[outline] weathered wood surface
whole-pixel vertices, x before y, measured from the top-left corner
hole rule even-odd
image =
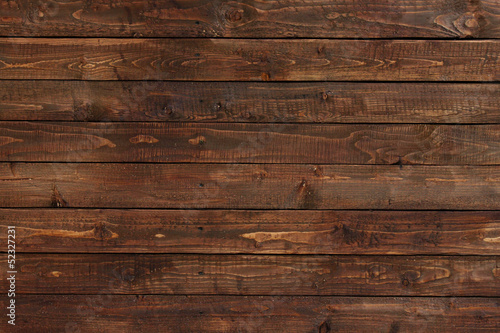
[[[238,209],[357,209],[422,210],[429,209],[462,210],[500,210],[500,168],[493,166],[469,166],[337,165],[218,164],[138,164],[38,163],[0,163],[0,207],[145,208],[205,208]]]
[[[0,122],[0,161],[36,162],[40,161],[59,162],[159,162],[164,163],[181,162],[216,163],[315,163],[338,164],[396,164],[471,165],[500,165],[500,125],[356,125],[346,124],[338,125],[238,124],[134,123],[56,123]]]
[[[498,2],[491,0],[468,1],[464,0],[426,0],[422,1],[400,0],[389,2],[355,0],[345,1],[332,1],[322,0],[306,2],[296,0],[272,1],[185,0],[175,1],[163,1],[127,0],[118,2],[54,1],[35,2],[26,0],[0,2],[2,17],[0,24],[0,34],[11,36],[71,36],[162,37],[320,37],[335,38],[356,37],[369,38],[438,37],[475,37],[498,38],[500,18]]]
[[[0,217],[0,241],[6,243],[7,226],[16,226],[16,271],[17,327],[0,320],[0,331],[87,332],[248,332],[500,332],[500,84],[500,3],[496,0],[396,0],[390,3],[358,0],[270,1],[188,0],[61,1],[0,0]],[[8,291],[7,270],[0,270],[0,290]],[[6,310],[7,298],[4,293],[0,306]]]
[[[415,297],[410,298],[380,297],[292,297],[194,296],[169,296],[151,295],[145,296],[101,295],[76,295],[56,296],[18,295],[19,322],[15,327],[6,324],[6,320],[0,321],[0,329],[10,332],[40,331],[91,332],[153,332],[161,328],[161,332],[317,332],[321,333],[336,332],[453,332],[497,332],[500,327],[500,313],[499,300],[495,298]],[[4,309],[6,305],[3,297],[0,303]]]
[[[492,40],[470,41],[402,40],[321,40],[315,39],[293,40],[225,39],[98,39],[80,38],[76,39],[18,38],[0,38],[0,79],[64,79],[87,80],[147,80],[244,81],[358,81],[375,80],[400,81],[495,81],[500,79],[500,41]]]
[[[1,239],[7,244],[7,226],[15,226],[17,238],[16,252],[91,253],[108,252],[121,253],[211,253],[300,254],[393,254],[402,255],[421,254],[500,255],[500,212],[475,211],[470,212],[420,211],[232,211],[206,210],[135,210],[15,209],[2,209],[0,213]]]
[[[314,295],[443,296],[500,296],[500,270],[498,266],[498,257],[388,256],[325,256],[310,255],[306,256],[264,255],[225,255],[177,254],[173,255],[107,254],[23,254],[17,256],[15,263],[20,276],[16,283],[16,290],[21,294],[95,294],[106,290],[106,294],[183,294],[232,295]],[[5,291],[9,283],[4,270],[0,284]]]
[[[153,81],[120,82],[110,81],[0,81],[0,120],[87,121],[139,121],[200,122],[259,122],[322,123],[500,123],[500,88],[498,84],[422,83],[323,83],[265,82],[175,82]]]

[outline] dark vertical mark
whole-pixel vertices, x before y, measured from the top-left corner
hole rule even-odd
[[[329,323],[326,321],[325,321],[319,326],[318,333],[330,333],[331,331],[331,329]]]
[[[59,208],[67,207],[68,206],[66,201],[64,200],[62,196],[59,192],[56,186],[54,184],[53,189],[53,191],[51,199],[52,203],[52,207]]]
[[[393,321],[391,325],[389,333],[398,333],[400,330],[400,323],[396,321]]]
[[[314,191],[310,185],[309,185],[305,179],[303,179],[301,183],[299,185],[297,190],[298,204],[299,208],[302,209],[315,209],[317,202],[317,197]]]
[[[126,10],[127,18],[129,25],[132,25],[133,23],[133,18],[132,13],[130,7],[126,6],[124,8],[125,12]]]

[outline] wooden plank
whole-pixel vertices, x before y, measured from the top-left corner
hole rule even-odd
[[[498,266],[498,257],[478,256],[452,257],[434,256],[344,256],[224,255],[178,254],[174,255],[106,254],[23,254],[16,257],[17,278],[16,289],[19,294],[96,294],[112,285],[109,294],[246,295],[318,295],[427,296],[500,296],[500,270]],[[3,271],[0,285],[4,290],[8,290],[7,272]]]
[[[0,137],[4,143],[0,147],[0,161],[36,162],[40,161],[59,162],[73,161],[82,162],[158,162],[163,163],[184,162],[207,163],[317,163],[340,164],[396,164],[471,165],[500,165],[500,125],[331,125],[245,124],[196,124],[174,123],[51,123],[0,122]]]
[[[434,209],[457,210],[500,210],[500,168],[493,166],[419,166],[309,165],[241,164],[115,164],[60,163],[0,163],[0,207],[147,208],[210,208],[233,209],[362,209],[417,210]]]
[[[500,212],[475,211],[470,212],[421,211],[257,211],[183,210],[126,210],[22,209],[4,210],[0,211],[0,240],[7,244],[7,226],[16,226],[17,252],[94,253],[102,252],[113,253],[202,253],[210,254],[227,253],[286,254],[438,254],[499,255]]]
[[[8,325],[6,320],[0,321],[0,329],[5,332],[48,331],[53,332],[63,329],[67,332],[154,332],[161,328],[162,332],[302,332],[438,332],[497,332],[500,327],[500,309],[498,299],[493,298],[419,297],[404,298],[384,297],[285,297],[279,296],[265,297],[221,296],[132,296],[99,294],[87,296],[74,295],[54,296],[19,295],[17,305],[18,318],[15,326]],[[4,310],[7,305],[3,297],[0,302]]]
[[[439,37],[443,38],[472,36],[477,37],[496,38],[500,36],[499,27],[500,19],[498,2],[485,0],[474,1],[458,0],[425,0],[421,1],[399,0],[388,2],[355,0],[345,1],[336,1],[321,0],[306,2],[296,0],[246,1],[235,1],[183,0],[175,1],[161,0],[152,2],[143,0],[126,0],[111,4],[104,2],[68,1],[55,1],[36,3],[26,0],[20,0],[13,2],[2,1],[2,20],[0,24],[0,34],[12,36],[96,36],[136,37],[140,36],[161,37],[287,37],[366,38]]]
[[[91,121],[132,121],[207,122],[278,122],[301,123],[500,123],[500,101],[499,86],[495,84],[425,83],[303,83],[202,82],[125,81],[0,81],[0,120]]]
[[[80,38],[76,39],[18,38],[0,38],[0,79],[64,79],[87,80],[145,80],[250,81],[358,81],[375,80],[398,81],[495,81],[500,79],[500,41],[492,40],[471,41],[413,40],[409,41],[393,40],[312,40],[214,39],[99,39]]]

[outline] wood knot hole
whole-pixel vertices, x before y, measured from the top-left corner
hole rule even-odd
[[[239,9],[230,9],[230,10],[226,12],[226,20],[230,22],[237,22],[242,20],[243,16],[243,10]]]

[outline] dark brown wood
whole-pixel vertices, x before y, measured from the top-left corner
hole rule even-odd
[[[500,123],[500,97],[498,84],[422,83],[304,83],[284,82],[280,83],[228,82],[175,82],[153,81],[117,82],[111,81],[0,81],[0,120],[89,121],[132,121],[207,122],[279,122],[302,123]]]
[[[361,81],[371,80],[404,81],[494,81],[500,80],[500,41],[493,40],[467,41],[418,40],[414,41],[386,40],[319,40],[315,39],[295,40],[221,39],[98,39],[0,38],[0,79],[64,79],[87,80],[139,80],[222,81]]]
[[[473,257],[361,256],[351,256],[217,255],[182,254],[170,255],[107,254],[21,254],[16,257],[16,265],[19,275],[16,281],[16,290],[21,294],[96,294],[106,290],[106,294],[196,294],[219,295],[318,295],[441,296],[500,296],[500,271],[496,257]],[[9,281],[4,270],[0,285],[6,291]]]
[[[208,253],[305,254],[451,254],[500,255],[500,212],[477,211],[473,212],[415,211],[402,212],[378,211],[232,211],[206,210],[130,210],[20,209],[10,210],[2,209],[0,213],[0,240],[7,244],[7,226],[15,226],[17,239],[16,252],[95,253],[103,252],[126,253]]]
[[[18,295],[18,323],[14,328],[4,320],[0,322],[0,330],[8,332],[44,331],[91,332],[155,332],[161,327],[161,332],[324,332],[451,332],[498,332],[500,325],[500,311],[499,302],[497,298],[413,297],[409,298],[379,297],[286,297],[200,296],[147,296],[99,295],[42,296]],[[6,305],[3,297],[0,303],[4,309]]]
[[[500,332],[500,109],[500,3],[496,0],[396,0],[392,1],[334,0],[239,0],[0,1],[0,242],[3,255],[14,246],[6,231],[15,226],[15,266],[0,268],[1,332],[322,332]],[[17,326],[7,325],[10,279],[15,274]]]
[[[110,3],[103,1],[65,1],[35,2],[27,0],[1,2],[2,18],[0,26],[0,34],[12,36],[57,36],[178,37],[323,37],[332,38],[357,37],[368,38],[435,37],[443,38],[468,36],[494,38],[499,38],[499,6],[497,2],[485,0],[474,1],[458,0],[426,0],[422,1],[400,0],[389,2],[353,0],[349,1],[332,1],[324,0],[305,2],[296,0],[272,1],[187,0],[173,1],[161,0],[157,1],[131,0]]]
[[[243,124],[122,123],[48,123],[0,122],[0,161],[36,162],[40,161],[63,162],[69,161],[86,162],[159,162],[163,163],[182,162],[227,163],[319,163],[342,164],[396,164],[473,165],[500,165],[500,125],[331,125]]]
[[[0,163],[0,207],[58,207],[89,208],[96,207],[119,208],[215,208],[238,209],[381,209],[398,210],[405,209],[500,210],[500,168],[493,166],[476,166],[472,167],[456,166],[405,166],[401,165],[377,166],[349,165],[287,165],[265,164],[112,164],[62,163]]]

